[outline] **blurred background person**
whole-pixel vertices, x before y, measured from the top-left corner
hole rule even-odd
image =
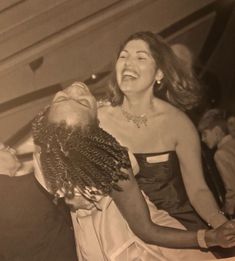
[[[34,176],[32,162],[23,164],[18,160],[14,149],[6,147],[0,142],[0,207],[1,211],[0,220],[0,261],[14,260],[21,261],[40,261],[45,260],[56,261],[77,261],[77,257],[74,238],[71,221],[68,209],[64,203],[60,201],[57,206],[53,202],[54,197],[47,192],[39,183]]]
[[[199,105],[194,108],[187,113],[197,126],[198,121],[205,110],[219,106],[221,102],[221,86],[219,80],[215,74],[200,65],[200,63],[197,59],[196,61],[193,53],[188,46],[180,43],[171,44],[171,48],[178,58],[182,60],[184,64],[188,67],[189,72],[197,78],[201,86],[201,99]]]
[[[233,111],[229,111],[226,116],[228,131],[231,136],[235,139],[235,112]]]
[[[211,149],[216,148],[214,159],[225,186],[226,192],[225,199],[224,210],[230,217],[234,216],[235,212],[235,140],[228,132],[227,123],[224,116],[223,112],[217,109],[210,109],[212,110],[207,110],[200,120],[198,127],[201,133],[201,137],[203,142]],[[233,121],[232,117],[227,120],[231,124]],[[230,125],[230,130],[232,129]]]

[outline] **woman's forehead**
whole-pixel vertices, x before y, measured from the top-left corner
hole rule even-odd
[[[53,123],[59,123],[64,122],[69,126],[78,126],[82,127],[85,126],[90,123],[93,119],[90,115],[90,110],[87,110],[87,109],[77,105],[76,103],[71,100],[66,101],[68,102],[62,102],[53,104],[50,109],[48,116],[49,121]]]
[[[58,122],[62,120],[64,120],[73,116],[74,115],[79,115],[81,111],[81,109],[77,106],[73,106],[73,104],[72,100],[66,100],[56,103],[52,103],[52,105],[51,105],[48,117],[49,119],[50,120]]]
[[[131,49],[133,49],[137,51],[148,51],[146,52],[150,53],[150,49],[148,43],[141,39],[133,39],[135,40],[130,40],[130,41],[126,43],[122,50]]]

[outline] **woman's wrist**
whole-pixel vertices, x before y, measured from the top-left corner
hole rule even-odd
[[[223,224],[229,220],[225,217],[225,216],[223,211],[219,210],[217,210],[211,214],[208,221],[208,225],[213,228],[215,228],[219,227]]]
[[[214,229],[209,229],[211,230],[205,230],[205,241],[208,248],[211,247],[217,246],[218,244],[217,240],[216,239],[216,233]]]
[[[197,240],[199,247],[204,249],[208,248],[208,246],[206,240],[205,233],[206,235],[206,231],[205,229],[201,229],[197,231]]]

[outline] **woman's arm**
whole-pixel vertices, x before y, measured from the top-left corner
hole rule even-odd
[[[191,232],[178,229],[160,226],[152,222],[148,208],[145,200],[142,194],[139,189],[136,181],[133,175],[130,170],[129,175],[130,179],[125,181],[119,181],[118,184],[122,189],[122,191],[118,191],[112,190],[111,196],[116,204],[121,213],[128,223],[133,232],[141,239],[147,243],[172,248],[193,248],[198,247],[197,236],[197,232]],[[230,246],[228,242],[223,234],[221,236],[216,230],[212,230],[206,232],[206,238],[208,246],[212,246],[220,244],[226,247]],[[233,233],[235,236],[235,224],[234,227],[229,230],[229,233]]]
[[[180,166],[185,187],[191,203],[201,217],[209,224],[214,228],[218,227],[227,221],[225,217],[219,210],[219,208],[214,198],[205,181],[202,168],[201,157],[201,150],[199,137],[197,132],[190,120],[187,117],[177,118],[178,123],[175,129],[177,143],[176,148],[177,155],[179,159]]]
[[[32,153],[35,151],[35,146],[33,141],[33,137],[31,136],[28,137],[22,142],[20,144],[16,145],[15,150],[16,148],[17,155]]]

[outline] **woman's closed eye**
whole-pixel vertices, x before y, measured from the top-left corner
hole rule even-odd
[[[64,96],[61,96],[57,98],[53,103],[57,103],[67,101],[73,101],[80,104],[80,105],[84,106],[88,108],[90,108],[90,105],[88,100],[86,99],[78,98],[80,99],[75,99]]]
[[[148,53],[144,52],[137,52],[137,55],[136,56],[138,60],[146,60],[150,57]]]
[[[127,55],[121,55],[120,54],[119,59],[126,59],[127,57]]]
[[[138,60],[146,60],[148,58],[146,57],[137,57]]]
[[[128,53],[126,51],[122,51],[119,56],[118,58],[119,58],[123,59],[128,57]]]
[[[86,99],[79,98],[81,99],[77,100],[73,100],[78,103],[79,103],[84,106],[88,108],[90,108],[90,104],[88,100]]]
[[[57,99],[53,101],[53,103],[64,102],[62,101],[67,101],[70,99],[68,97],[64,96],[60,96],[56,98]]]

